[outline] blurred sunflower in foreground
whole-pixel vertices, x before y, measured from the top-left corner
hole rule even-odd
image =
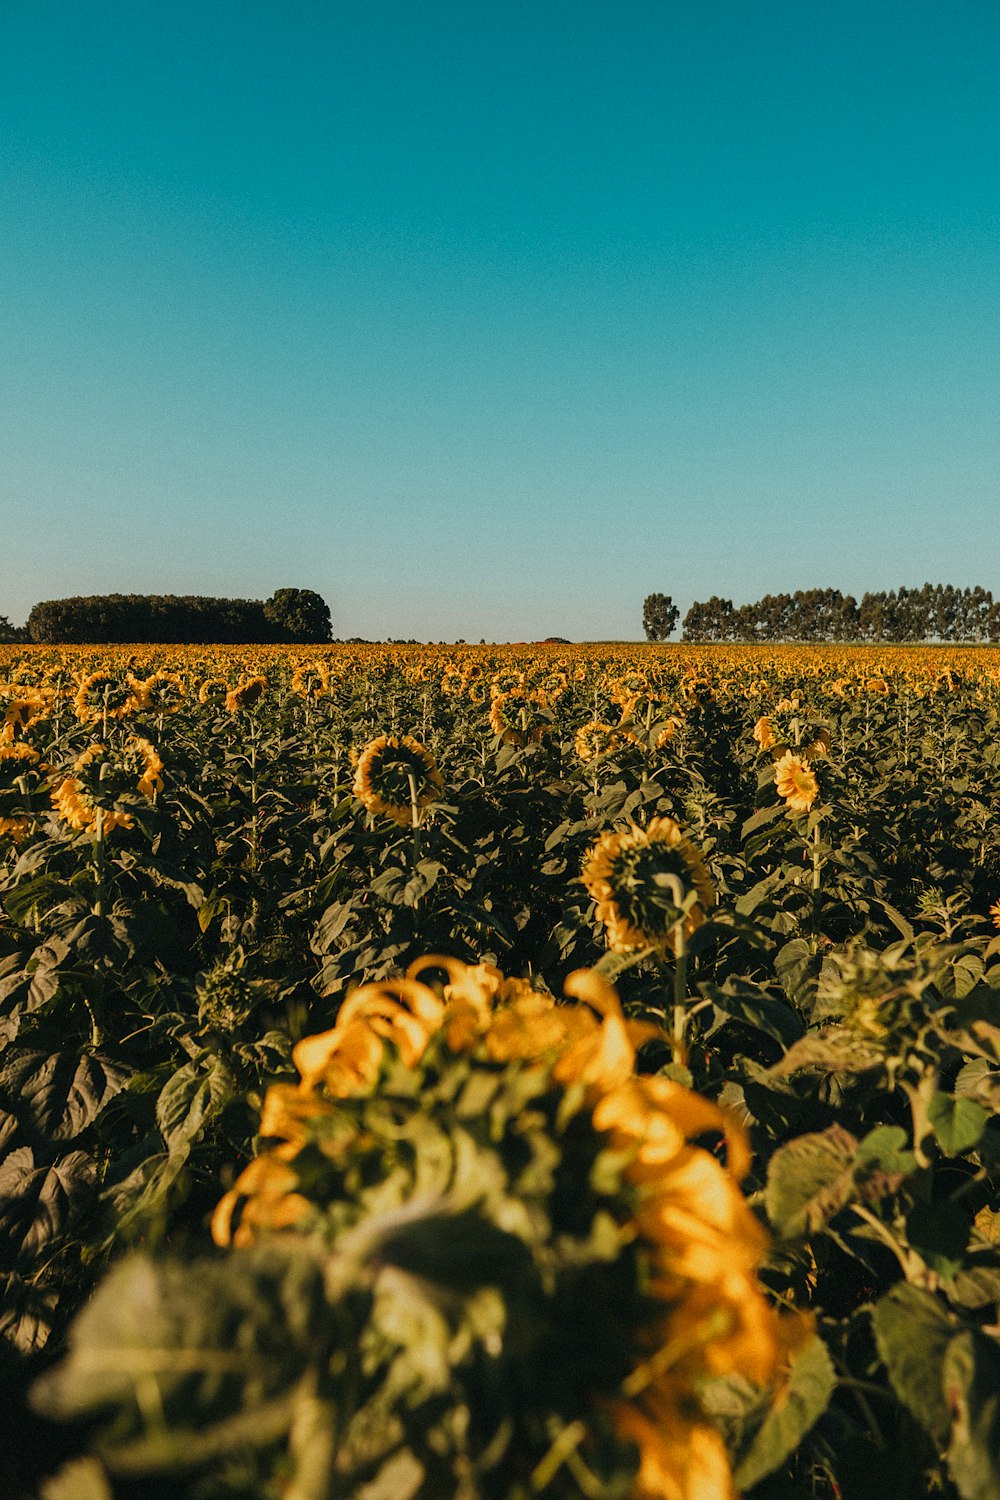
[[[597,904],[597,916],[606,928],[608,945],[614,952],[625,953],[645,948],[676,952],[682,936],[688,936],[702,923],[715,901],[714,885],[698,849],[682,832],[675,820],[665,816],[652,819],[645,829],[633,825],[628,832],[604,834],[587,856],[582,873],[583,884]]]
[[[368,742],[357,760],[353,792],[370,813],[383,815],[402,827],[409,826],[422,810],[440,797],[444,780],[431,753],[413,736],[383,736]]]
[[[242,1421],[239,1441],[259,1448],[254,1495],[355,1495],[376,1478],[379,1493],[450,1500],[511,1500],[538,1493],[560,1500],[732,1500],[733,1482],[725,1446],[702,1406],[701,1390],[714,1377],[740,1376],[763,1387],[779,1375],[791,1342],[756,1280],[767,1238],[737,1185],[750,1164],[745,1134],[719,1107],[665,1078],[636,1074],[636,1049],[655,1029],[624,1018],[615,991],[594,971],[578,971],[567,981],[568,1005],[491,967],[428,956],[399,980],[363,986],[346,999],[333,1030],[301,1040],[292,1053],[300,1079],[268,1090],[259,1131],[270,1147],[243,1170],[214,1213],[212,1235],[230,1256],[194,1267],[139,1259],[118,1268],[79,1323],[68,1360],[38,1388],[41,1406],[60,1417],[103,1412],[99,1451],[113,1474],[117,1459],[130,1476],[180,1471],[200,1497],[221,1495],[229,1475],[209,1467],[221,1455],[203,1435],[226,1419],[222,1393],[236,1370],[278,1370],[268,1390],[268,1423]],[[128,1346],[117,1365],[105,1343],[96,1391],[88,1330],[104,1329],[113,1310]],[[121,1309],[133,1294],[143,1297],[153,1361]],[[728,1165],[695,1139],[724,1142]],[[240,1365],[226,1364],[234,1336]],[[254,1274],[267,1292],[251,1296]]]

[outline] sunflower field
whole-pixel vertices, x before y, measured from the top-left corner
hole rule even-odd
[[[0,648],[0,1389],[4,1394],[0,1494],[47,1500],[730,1500],[1000,1498],[1000,655],[986,648],[524,647]]]

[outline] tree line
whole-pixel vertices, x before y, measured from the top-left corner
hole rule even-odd
[[[0,640],[50,644],[168,643],[173,644],[319,644],[331,640],[331,610],[319,594],[310,590],[287,588],[277,590],[268,601],[191,596],[122,594],[74,597],[43,601],[33,607],[24,628],[13,627],[0,616]]]
[[[765,596],[758,601],[734,607],[732,600],[713,595],[708,601],[693,603],[682,622],[683,640],[693,642],[801,642],[916,643],[921,642],[980,643],[1000,641],[1000,602],[981,586],[958,588],[948,585],[926,583],[921,587],[864,593],[860,601],[835,589],[812,589]],[[649,595],[644,606],[644,626],[648,640],[665,640],[672,632],[680,613],[667,595]]]

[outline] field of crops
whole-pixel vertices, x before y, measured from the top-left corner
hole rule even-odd
[[[171,1496],[368,1500],[690,1500],[1000,1496],[1000,654],[992,650],[674,647],[371,648],[0,649],[0,1384],[9,1392],[6,1493],[70,1500]]]

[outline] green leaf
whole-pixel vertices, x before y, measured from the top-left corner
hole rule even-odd
[[[745,841],[751,834],[775,821],[785,813],[785,804],[782,800],[759,809],[743,823],[741,831],[741,840]]]
[[[431,860],[421,860],[405,885],[402,892],[402,901],[404,905],[412,907],[417,905],[424,896],[434,887],[445,866],[439,862]]]
[[[928,1119],[935,1138],[946,1156],[956,1156],[974,1148],[979,1143],[990,1115],[974,1100],[967,1097],[956,1098],[944,1092],[936,1092],[931,1099],[928,1108]]]
[[[775,957],[775,969],[787,996],[792,1003],[801,1006],[807,1006],[815,994],[818,960],[805,938],[795,938],[784,944]]]
[[[919,1203],[911,1210],[906,1219],[906,1229],[909,1242],[931,1268],[946,1280],[953,1278],[964,1262],[971,1228],[971,1220],[958,1204],[945,1200],[929,1204]]]
[[[169,1149],[173,1150],[194,1140],[210,1120],[220,1111],[233,1095],[233,1077],[220,1058],[207,1053],[181,1067],[166,1084],[159,1095],[156,1108],[157,1124]]]
[[[59,1241],[92,1200],[96,1171],[94,1161],[83,1151],[72,1152],[51,1165],[37,1165],[31,1147],[21,1147],[11,1153],[0,1165],[0,1235],[9,1242],[17,1263],[23,1263]]]
[[[110,1100],[124,1088],[129,1076],[127,1071],[99,1054],[81,1055],[77,1052],[44,1053],[24,1051],[8,1053],[0,1076],[0,1102],[35,1139],[42,1141],[70,1140],[80,1134],[102,1111]]]
[[[24,923],[34,908],[45,909],[73,894],[71,887],[52,873],[43,873],[30,879],[21,881],[3,895],[3,904],[12,920],[18,923]]]
[[[288,1431],[296,1385],[313,1355],[331,1335],[320,1269],[310,1257],[264,1249],[226,1258],[188,1263],[134,1257],[116,1265],[72,1325],[68,1357],[33,1387],[32,1404],[45,1414],[60,1419],[109,1419],[95,1447],[113,1472],[138,1474],[170,1469],[253,1447],[266,1447]]]
[[[903,1127],[884,1125],[875,1128],[862,1138],[857,1149],[856,1160],[859,1165],[868,1165],[879,1168],[886,1173],[908,1175],[916,1169],[916,1157],[909,1147],[909,1138]]]
[[[945,1354],[956,1329],[955,1321],[928,1291],[906,1284],[899,1284],[877,1303],[871,1315],[879,1355],[887,1369],[892,1387],[900,1401],[939,1445],[945,1444],[950,1424],[949,1406],[944,1394],[943,1369]]]
[[[817,1335],[793,1355],[788,1376],[749,1449],[741,1459],[734,1475],[736,1485],[748,1490],[777,1468],[797,1447],[827,1408],[836,1385],[836,1374],[825,1343]]]
[[[966,1330],[956,1335],[949,1344],[944,1359],[943,1373],[944,1389],[953,1417],[951,1440],[947,1452],[948,1469],[963,1500],[996,1500],[1000,1492],[1000,1353],[995,1342],[976,1331]]]
[[[750,916],[763,902],[770,895],[783,883],[784,877],[781,871],[776,871],[765,877],[754,885],[749,892],[745,893],[737,899],[735,906],[736,912],[743,916]]]
[[[855,1137],[841,1127],[835,1125],[822,1132],[803,1135],[781,1147],[774,1153],[768,1166],[765,1200],[768,1216],[778,1233],[785,1238],[807,1236],[823,1228],[847,1204],[854,1192],[854,1161],[857,1144]]]
[[[803,1035],[804,1025],[801,1018],[786,1002],[741,979],[729,979],[724,986],[702,984],[698,987],[701,994],[712,1001],[717,1010],[758,1030],[788,1047]]]
[[[0,1278],[0,1338],[25,1355],[35,1354],[47,1344],[52,1329],[52,1319],[57,1299],[54,1293],[28,1281],[13,1272]]]

